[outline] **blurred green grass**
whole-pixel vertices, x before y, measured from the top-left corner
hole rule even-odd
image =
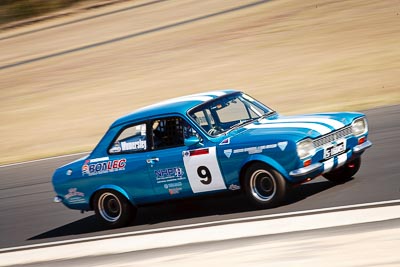
[[[18,21],[35,17],[43,15],[60,10],[81,2],[90,1],[88,0],[0,0],[0,25],[2,25]]]

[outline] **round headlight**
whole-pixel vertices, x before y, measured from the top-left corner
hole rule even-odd
[[[313,143],[311,139],[306,139],[302,141],[301,140],[298,144],[297,142],[297,153],[300,159],[305,158],[311,156],[315,153],[315,148]]]
[[[367,123],[365,119],[366,118],[357,118],[359,119],[354,120],[352,124],[352,131],[355,136],[357,136],[363,134],[367,131]]]

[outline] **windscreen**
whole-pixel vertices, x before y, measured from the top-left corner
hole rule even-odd
[[[225,96],[216,99],[190,111],[189,116],[206,132],[212,136],[218,135],[249,122],[259,118],[273,111],[249,96],[242,93],[236,93]]]

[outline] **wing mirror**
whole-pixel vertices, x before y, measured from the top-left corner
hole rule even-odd
[[[200,139],[196,136],[192,136],[190,137],[185,139],[184,141],[184,145],[187,146],[192,146],[200,143]]]

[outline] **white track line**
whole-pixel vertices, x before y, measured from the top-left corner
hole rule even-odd
[[[57,156],[44,158],[35,160],[20,162],[3,165],[0,165],[0,168],[10,167],[20,165],[32,163],[49,160],[62,158],[69,157],[77,156],[82,155],[88,154],[91,152],[79,152],[81,153],[77,153],[64,155]]]
[[[232,223],[191,229],[184,229],[177,231],[161,232],[149,233],[141,235],[127,236],[108,239],[90,241],[86,242],[74,243],[31,249],[12,251],[0,254],[1,258],[0,266],[35,263],[73,259],[84,257],[94,257],[102,255],[108,255],[138,251],[171,247],[180,246],[197,243],[212,242],[252,237],[312,230],[366,223],[390,220],[400,218],[400,205],[393,205],[389,206],[345,210],[323,213],[308,214],[307,216],[297,216],[281,218],[277,218],[270,220],[259,220],[247,222],[237,222],[241,220],[226,220]],[[390,203],[397,203],[400,201],[395,202],[391,201]],[[251,217],[258,218],[263,216]]]
[[[385,201],[359,204],[325,208],[310,210],[291,212],[267,215],[256,216],[250,217],[216,221],[192,224],[145,230],[105,235],[99,236],[82,238],[60,241],[51,242],[31,245],[15,247],[0,249],[0,253],[16,250],[21,250],[54,246],[70,244],[91,241],[95,241],[114,238],[125,237],[150,234],[169,231],[183,230],[193,228],[198,228],[210,226],[218,224],[219,225],[237,223],[260,220],[264,220],[275,219],[281,217],[288,217],[308,215],[312,215],[318,213],[329,212],[333,212],[341,210],[347,210],[365,208],[372,208],[378,206],[400,204],[400,200],[391,200],[389,201]]]

